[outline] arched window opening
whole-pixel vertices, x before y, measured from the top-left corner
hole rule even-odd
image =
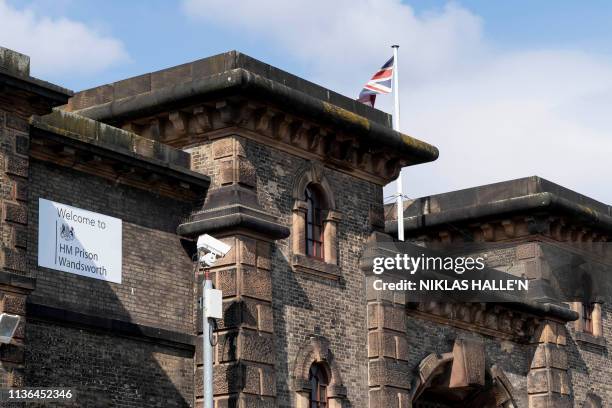
[[[313,364],[310,369],[309,377],[311,386],[310,401],[310,408],[327,408],[327,392],[328,382],[329,382],[327,373],[324,367],[320,364]]]
[[[311,185],[308,185],[305,190],[305,196],[307,205],[306,222],[306,232],[305,236],[306,240],[306,255],[319,259],[324,260],[324,241],[323,218],[323,201],[320,193],[317,188]]]

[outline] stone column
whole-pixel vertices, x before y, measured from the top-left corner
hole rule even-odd
[[[22,275],[27,275],[27,263],[26,258],[28,213],[27,202],[28,198],[27,187],[29,171],[29,160],[28,156],[29,146],[28,122],[14,113],[2,110],[2,101],[0,101],[0,138],[2,142],[0,148],[0,269]]]
[[[527,387],[530,408],[560,408],[572,406],[572,399],[570,395],[570,386],[568,374],[568,365],[566,347],[566,329],[563,323],[550,320],[543,320],[538,328],[534,337],[536,348],[527,378]]]
[[[603,334],[602,308],[602,303],[593,303],[593,309],[591,319],[592,317],[592,323],[593,331],[592,333],[594,337],[601,337]]]
[[[230,252],[211,269],[214,287],[223,291],[223,319],[219,321],[215,333],[216,345],[214,351],[214,400],[217,408],[274,407],[276,403],[275,355],[273,332],[271,265],[271,254],[274,241],[288,237],[289,230],[280,224],[260,206],[257,195],[257,172],[246,152],[246,140],[238,136],[228,136],[193,149],[192,157],[197,158],[192,164],[193,169],[212,175],[212,184],[203,208],[194,212],[190,220],[178,227],[179,234],[194,237],[208,233],[232,246]],[[202,371],[202,312],[198,309],[195,385],[196,406],[201,406],[203,390]],[[202,277],[201,271],[195,292],[200,298]]]
[[[411,406],[410,395],[410,381],[412,377],[412,370],[408,363],[408,345],[406,331],[406,320],[405,297],[404,292],[388,291],[375,291],[372,286],[373,280],[380,278],[376,276],[367,276],[368,319],[368,347],[369,369],[370,407],[406,408]],[[392,281],[388,275],[384,282]]]
[[[306,229],[306,219],[308,207],[306,202],[301,200],[296,200],[293,208],[292,225],[293,232],[292,237],[292,244],[293,254],[302,255],[306,255],[306,243],[305,239]]]
[[[337,226],[342,218],[340,212],[329,210],[324,220],[324,228],[323,232],[324,236],[324,257],[326,263],[337,264],[338,260],[337,251]]]
[[[219,321],[215,335],[216,345],[214,349],[214,394],[217,407],[274,407],[276,392],[276,382],[274,370],[275,358],[273,336],[272,300],[270,268],[270,243],[241,235],[233,235],[222,239],[226,243],[232,246],[232,250],[211,270],[213,277],[213,285],[223,291],[223,319]],[[199,407],[202,392],[202,359],[201,352],[202,346],[201,311],[198,311],[198,335],[196,369],[196,398]],[[202,278],[200,273],[198,289]],[[201,296],[200,289],[197,296]]]

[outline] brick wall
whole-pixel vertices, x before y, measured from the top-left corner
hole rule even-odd
[[[28,267],[38,284],[28,299],[32,303],[98,317],[123,321],[188,334],[194,332],[193,299],[194,266],[174,230],[187,210],[186,204],[48,163],[30,160],[29,184]],[[26,331],[27,347],[25,360],[27,386],[75,386],[82,396],[78,406],[193,406],[193,349],[162,345],[155,340],[128,338],[107,332],[97,332],[78,326],[69,326],[36,320],[28,324]],[[121,285],[37,266],[38,197],[123,219],[123,264]]]
[[[191,352],[145,342],[92,331],[66,327],[31,320],[27,325],[26,338],[28,346],[26,350],[26,371],[27,385],[34,387],[68,387],[77,389],[77,397],[74,406],[95,408],[120,407],[187,407],[192,405],[193,379],[193,358]]]
[[[186,210],[185,204],[168,199],[151,195],[144,191],[115,184],[109,181],[46,163],[32,160],[30,165],[29,226],[29,237],[28,262],[33,275],[37,280],[37,287],[31,296],[30,301],[50,306],[177,331],[193,332],[192,298],[193,265],[175,232],[176,227]],[[123,257],[122,284],[117,284],[88,278],[69,273],[37,267],[38,213],[38,197],[123,219]]]

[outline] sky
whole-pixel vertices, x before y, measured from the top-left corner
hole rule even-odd
[[[402,132],[437,146],[441,154],[436,162],[403,169],[404,193],[412,198],[527,176],[536,175],[612,205],[612,189],[607,184],[612,177],[612,29],[612,2],[599,0],[586,2],[564,1],[415,0],[411,1],[389,0],[235,0],[231,3],[211,0],[150,0],[130,1],[46,0],[32,1],[0,0],[0,45],[31,55],[32,75],[77,91],[234,49],[354,98],[366,81],[391,55],[390,44],[400,43],[399,64]],[[390,113],[392,96],[380,96],[376,106]],[[394,185],[385,188],[385,196],[393,195]]]

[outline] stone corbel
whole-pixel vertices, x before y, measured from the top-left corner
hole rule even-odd
[[[505,235],[509,238],[514,238],[516,232],[515,228],[515,224],[513,220],[503,220],[501,223],[504,229]]]
[[[170,112],[168,117],[173,127],[176,137],[180,137],[186,134],[188,127],[188,119],[186,114],[182,112],[178,111]]]
[[[311,129],[311,125],[308,123],[302,123],[301,126],[297,127],[294,132],[291,133],[290,140],[292,144],[302,145],[306,146],[308,143],[308,134]]]
[[[220,115],[220,118],[222,122],[229,125],[235,124],[238,122],[240,115],[240,108],[235,102],[227,101],[220,101],[222,102],[217,102],[215,106]]]
[[[275,113],[271,110],[267,108],[264,108],[260,110],[255,122],[255,130],[261,132],[267,133],[271,127]]]
[[[213,126],[209,110],[204,106],[198,106],[193,109],[193,113],[195,121],[195,125],[194,125],[196,133],[203,133],[212,129]]]
[[[483,235],[485,241],[494,241],[495,235],[495,231],[494,226],[488,223],[483,223],[480,227],[482,231]]]

